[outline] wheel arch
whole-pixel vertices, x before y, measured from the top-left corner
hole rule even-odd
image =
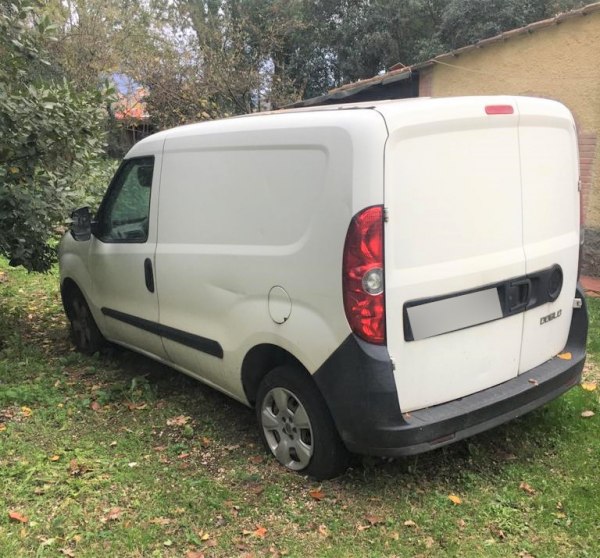
[[[268,373],[278,366],[287,365],[292,366],[300,371],[314,382],[311,375],[303,364],[292,354],[283,348],[273,344],[264,343],[255,346],[248,351],[243,360],[241,371],[242,383],[245,395],[250,405],[254,407],[259,387],[262,380]]]
[[[72,309],[70,303],[72,299],[73,295],[78,294],[85,298],[81,289],[73,279],[68,277],[63,280],[60,288],[62,303],[66,314],[69,319],[72,317]]]

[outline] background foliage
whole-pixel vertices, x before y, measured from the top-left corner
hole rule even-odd
[[[48,269],[53,259],[53,251],[49,242],[58,224],[63,220],[68,208],[85,197],[87,188],[85,178],[98,172],[104,151],[103,134],[107,91],[96,88],[77,91],[46,58],[45,44],[53,30],[49,18],[36,12],[37,5],[18,0],[9,4],[3,2],[0,7],[0,129],[0,254],[10,257],[13,264],[23,264],[27,269],[41,271]]]
[[[85,202],[94,205],[115,165],[106,155],[123,154],[123,134],[111,106],[116,91],[106,84],[125,75],[133,86],[144,88],[144,101],[154,129],[162,129],[184,123],[280,107],[298,99],[319,95],[342,83],[370,77],[399,62],[407,65],[584,4],[582,0],[146,0],[0,0],[0,254],[30,270],[46,270],[55,256],[51,244],[70,209]]]

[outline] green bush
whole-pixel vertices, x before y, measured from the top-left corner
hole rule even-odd
[[[44,46],[51,29],[46,19],[38,16],[39,5],[23,0],[12,3],[0,3],[0,253],[10,259],[12,265],[22,265],[29,270],[46,271],[56,256],[49,242],[57,233],[57,227],[73,207],[93,200],[111,165],[104,160],[106,107],[113,92],[108,88],[93,87],[88,91],[77,91],[65,80],[57,77],[57,71],[44,59]]]

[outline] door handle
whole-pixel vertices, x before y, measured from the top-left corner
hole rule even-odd
[[[147,257],[144,262],[144,266],[145,282],[147,288],[150,293],[154,293],[155,289],[154,279],[153,274],[153,269],[151,260]]]
[[[531,294],[531,280],[527,278],[523,279],[510,282],[507,291],[508,312],[511,313],[517,312],[526,308],[529,302]]]

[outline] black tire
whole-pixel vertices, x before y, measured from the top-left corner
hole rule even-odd
[[[310,377],[303,371],[291,366],[280,366],[268,373],[261,383],[257,392],[256,413],[260,435],[266,447],[282,465],[294,471],[308,475],[318,480],[328,479],[343,473],[350,463],[350,456],[341,439],[322,395]]]
[[[70,323],[70,337],[77,350],[82,353],[88,355],[92,355],[100,350],[105,346],[106,342],[98,328],[84,296],[78,291],[73,290],[66,301],[67,313]]]

